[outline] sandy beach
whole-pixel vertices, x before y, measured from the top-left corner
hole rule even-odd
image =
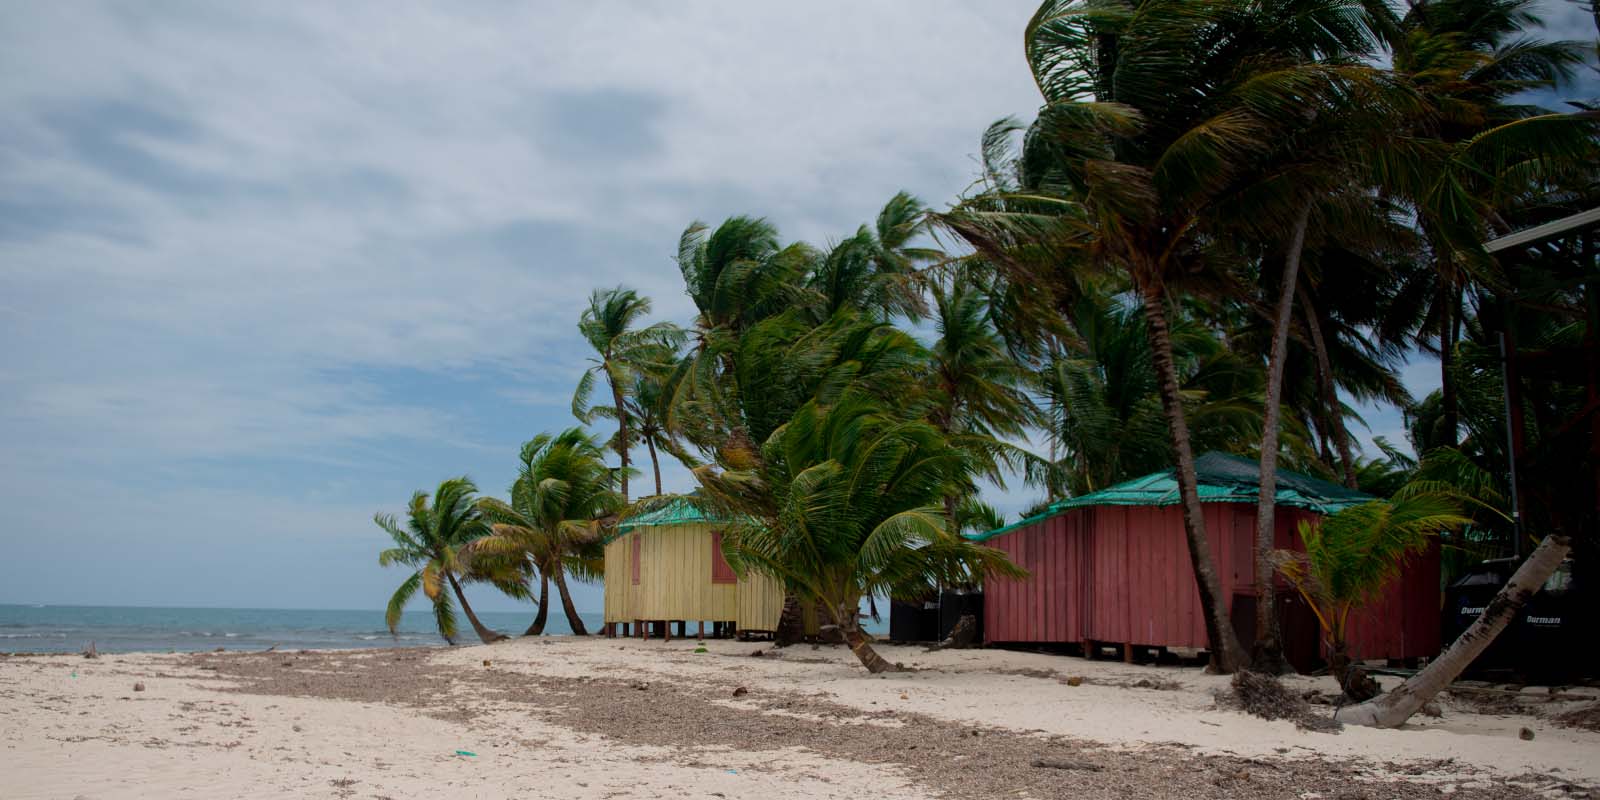
[[[77,656],[0,656],[0,798],[265,797],[396,798],[430,795],[469,798],[851,798],[1122,797],[1225,798],[1600,797],[1600,733],[1561,727],[1548,718],[1559,706],[1529,687],[1526,701],[1493,712],[1459,697],[1447,698],[1441,715],[1393,732],[1349,727],[1338,733],[1314,732],[1217,707],[1213,694],[1228,682],[1195,668],[1142,666],[999,650],[925,652],[919,647],[883,646],[884,655],[914,671],[873,678],[842,648],[711,641],[697,654],[695,643],[560,637],[452,649]],[[1324,679],[1292,678],[1294,688],[1331,687]]]

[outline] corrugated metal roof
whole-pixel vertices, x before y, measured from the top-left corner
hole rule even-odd
[[[714,523],[727,521],[710,514],[686,497],[675,497],[662,507],[629,518],[618,524],[618,533],[626,533],[636,528],[643,527],[701,523]]]
[[[1103,505],[1138,506],[1157,506],[1176,505],[1180,500],[1175,467],[1127,481],[1099,491],[1055,502],[1046,511],[1007,526],[979,534],[968,534],[969,540],[982,541],[1005,534],[1072,509]],[[1256,503],[1259,495],[1259,463],[1253,460],[1218,452],[1209,452],[1196,459],[1198,491],[1202,503],[1226,502],[1241,503]],[[1300,473],[1279,469],[1277,473],[1276,504],[1329,514],[1375,499],[1369,495]]]

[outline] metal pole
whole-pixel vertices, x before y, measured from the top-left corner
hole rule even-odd
[[[1518,489],[1516,435],[1513,424],[1512,404],[1513,400],[1510,373],[1510,359],[1505,332],[1500,330],[1497,334],[1502,366],[1502,374],[1505,403],[1507,446],[1507,454],[1509,469],[1509,489],[1513,527],[1513,553],[1519,560],[1522,555],[1522,529]]]

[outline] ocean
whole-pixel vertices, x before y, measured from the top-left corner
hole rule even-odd
[[[430,613],[424,610],[405,612],[396,636],[391,636],[384,623],[383,610],[312,610],[0,605],[0,652],[80,652],[93,642],[99,652],[145,652],[235,650],[263,650],[276,645],[280,650],[443,646]],[[521,612],[477,612],[484,624],[508,635],[520,635],[532,622],[534,611]],[[564,636],[572,632],[558,606],[551,610],[545,631]],[[579,614],[591,633],[599,632],[602,616],[599,612]],[[458,615],[462,643],[478,642],[464,616]]]

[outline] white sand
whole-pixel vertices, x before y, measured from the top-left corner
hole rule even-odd
[[[575,733],[526,713],[496,712],[468,721],[443,721],[397,704],[220,692],[214,676],[166,655],[111,655],[92,661],[72,656],[0,658],[0,798],[414,797],[625,798],[663,797],[918,798],[929,793],[892,767],[831,759],[797,749],[778,754],[712,747],[687,753]],[[743,685],[754,693],[817,696],[866,712],[890,709],[996,728],[1062,734],[1130,750],[1171,741],[1207,751],[1281,760],[1317,754],[1367,761],[1375,773],[1383,761],[1421,762],[1424,779],[1448,784],[1482,782],[1483,776],[1462,778],[1465,764],[1505,778],[1539,772],[1579,784],[1600,784],[1600,735],[1555,727],[1530,716],[1488,716],[1456,710],[1394,732],[1351,727],[1333,736],[1214,708],[1211,693],[1228,681],[1193,669],[1145,667],[1003,651],[963,651],[925,655],[920,648],[884,647],[884,654],[923,671],[871,677],[841,648],[789,647],[782,657],[748,658],[765,644],[709,641],[710,654],[695,654],[693,641],[522,639],[491,646],[433,652],[431,660],[467,674],[491,658],[493,670],[549,677],[619,679],[716,687],[727,705],[756,708],[725,689]],[[1003,674],[1028,668],[1088,678],[1077,688],[1050,678]],[[1178,682],[1177,691],[1117,687],[1143,679]],[[1534,742],[1518,738],[1523,726],[1537,733]]]

